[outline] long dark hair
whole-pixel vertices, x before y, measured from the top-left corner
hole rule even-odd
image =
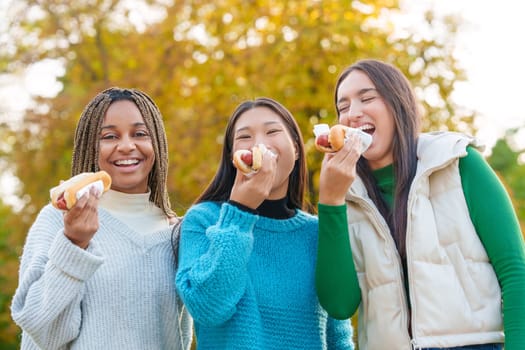
[[[393,142],[393,162],[395,181],[394,203],[391,210],[383,199],[367,161],[364,157],[360,158],[357,165],[357,172],[364,183],[370,197],[388,224],[401,257],[406,258],[407,203],[410,187],[416,171],[417,163],[417,140],[420,129],[420,118],[414,92],[409,82],[400,70],[389,64],[376,60],[368,59],[359,61],[345,69],[337,79],[335,94],[335,101],[337,105],[337,92],[341,83],[352,71],[357,70],[367,75],[384,101],[393,116],[395,128]]]
[[[221,159],[218,170],[206,189],[203,192],[195,201],[196,204],[205,201],[214,201],[223,202],[228,200],[230,196],[236,174],[236,169],[232,163],[232,153],[234,132],[234,128],[237,121],[245,112],[258,107],[264,107],[271,110],[281,117],[288,131],[296,145],[298,156],[289,178],[289,184],[287,192],[288,207],[308,210],[311,208],[305,198],[305,193],[308,183],[305,153],[303,139],[298,125],[291,113],[282,105],[278,102],[270,98],[265,97],[261,97],[254,100],[247,100],[238,105],[228,121],[225,132]]]

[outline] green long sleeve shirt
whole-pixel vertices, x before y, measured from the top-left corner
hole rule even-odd
[[[502,291],[506,350],[525,349],[525,246],[519,224],[511,201],[503,185],[479,152],[469,146],[467,156],[459,159],[459,168],[463,190],[468,207],[471,219],[496,273]],[[321,304],[331,316],[341,319],[352,317],[361,302],[361,296],[350,245],[345,205],[333,206],[319,204],[319,237],[316,276],[317,293]],[[392,206],[395,179],[392,165],[373,172],[387,203]]]

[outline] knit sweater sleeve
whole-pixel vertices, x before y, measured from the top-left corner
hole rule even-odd
[[[346,210],[346,205],[333,206],[318,204],[319,226],[319,237],[316,270],[316,287],[319,300],[329,315],[337,319],[345,319],[351,317],[355,312],[361,301],[361,293],[353,260],[349,237]]]
[[[196,322],[210,326],[222,324],[231,318],[236,312],[236,306],[245,292],[249,277],[247,267],[253,244],[253,229],[258,217],[227,203],[220,205],[208,202],[199,204],[190,209],[183,219],[180,241],[179,268],[176,277],[176,286],[181,297],[188,310]]]
[[[519,223],[508,194],[497,176],[483,158],[481,154],[472,148],[467,148],[468,155],[459,161],[459,168],[461,176],[463,189],[472,221],[489,257],[498,278],[502,290],[505,339],[505,350],[525,349],[525,286],[525,246]]]
[[[354,345],[352,340],[353,334],[353,329],[351,323],[351,321],[347,319],[343,320],[339,320],[329,317],[327,321],[327,350],[354,350]]]
[[[32,340],[36,344],[41,348],[50,349],[63,349],[78,336],[82,322],[81,302],[84,290],[84,282],[91,277],[103,262],[102,258],[96,254],[96,247],[92,245],[86,250],[79,248],[66,238],[63,232],[63,220],[60,212],[48,205],[42,209],[30,230],[26,239],[20,265],[19,278],[19,284],[12,301],[11,310],[13,319]]]

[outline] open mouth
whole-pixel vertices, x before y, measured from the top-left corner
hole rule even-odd
[[[137,159],[121,159],[123,160],[118,160],[113,163],[115,165],[121,167],[126,167],[133,166],[139,164],[140,161]]]
[[[375,127],[373,125],[369,124],[365,124],[361,126],[358,129],[371,135],[375,132]]]

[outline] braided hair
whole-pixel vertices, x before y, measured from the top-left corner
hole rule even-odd
[[[138,108],[151,135],[155,156],[154,164],[148,178],[148,185],[151,191],[149,200],[159,207],[169,217],[177,216],[171,209],[167,188],[168,156],[167,138],[165,132],[162,116],[157,106],[151,98],[143,92],[136,89],[130,89],[111,87],[101,92],[90,101],[83,111],[78,122],[75,133],[71,172],[73,176],[83,172],[94,172],[99,171],[98,159],[99,155],[99,140],[101,128],[107,110],[114,101],[125,100],[133,102]]]

